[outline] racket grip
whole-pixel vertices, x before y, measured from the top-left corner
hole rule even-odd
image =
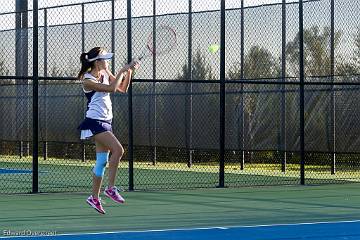
[[[139,57],[132,60],[136,62],[138,63],[141,63],[141,61],[143,58],[144,57]]]
[[[140,64],[140,59],[138,58],[134,58],[136,59],[133,59],[131,63],[135,63],[139,64]],[[133,64],[131,68],[134,70],[138,69],[134,67],[137,65],[135,64],[134,65]]]

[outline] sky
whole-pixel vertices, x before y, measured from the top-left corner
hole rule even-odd
[[[77,23],[81,22],[81,5],[76,6],[66,7],[48,11],[57,15],[56,18],[49,17],[48,25],[57,24],[62,24]],[[85,4],[85,22],[88,22],[100,20],[109,20],[111,9],[111,2],[101,2],[103,3],[89,4]],[[158,15],[184,12],[188,12],[188,0],[156,0],[156,11]],[[16,0],[1,0],[0,13],[0,30],[10,29],[14,28],[15,17],[14,14],[1,14],[15,11],[15,4]],[[133,16],[149,16],[153,14],[152,4],[154,0],[132,0],[132,12]],[[220,9],[220,0],[192,0],[192,7],[195,12],[199,11],[216,10]],[[39,0],[39,9],[44,8],[62,5],[82,3],[95,2],[98,0]],[[115,0],[115,14],[116,18],[126,18],[126,0]],[[268,4],[282,3],[282,0],[244,0],[244,6],[247,7]],[[226,0],[226,9],[240,8],[241,0]],[[42,25],[44,12],[39,10],[39,24]],[[32,26],[32,15],[30,12],[29,17],[29,26]],[[29,9],[32,9],[33,0],[28,0]],[[287,2],[295,2],[298,0],[287,0]],[[61,13],[56,14],[56,11],[61,11]]]
[[[158,9],[161,13],[178,11],[180,9],[187,9],[188,0],[157,0]],[[195,11],[201,10],[216,9],[220,8],[220,0],[206,0],[204,5],[204,0],[193,0],[193,7]],[[76,3],[93,2],[97,0],[39,0],[39,8],[61,5],[71,4]],[[244,0],[244,6],[251,6],[265,4],[279,3],[283,0]],[[10,12],[15,10],[15,0],[2,0],[1,3],[0,12]],[[132,0],[135,9],[139,11],[143,9],[143,4],[148,1],[151,6],[153,1],[154,0]],[[240,0],[226,0],[226,7],[229,8],[235,7],[239,7],[240,3]],[[28,0],[28,3],[30,10],[32,7],[33,0]],[[126,0],[115,0],[118,2],[126,2]],[[287,0],[287,2],[292,2],[297,0]]]
[[[279,56],[281,47],[281,6],[268,7],[247,9],[245,23],[245,52],[253,45],[261,46],[271,51],[275,56]],[[340,51],[342,55],[350,56],[354,37],[357,30],[356,26],[360,26],[360,18],[356,15],[360,10],[360,5],[353,0],[336,0],[336,22],[335,27],[343,32],[342,42]],[[74,55],[78,55],[81,48],[81,32],[78,26],[63,28],[59,27],[49,30],[49,63],[53,64],[61,60],[61,64],[70,65],[74,64],[67,57],[63,55],[61,49],[72,47]],[[198,48],[207,53],[209,61],[213,63],[219,63],[219,54],[209,54],[206,46],[219,42],[219,13],[215,11],[210,19],[202,14],[194,14],[193,24],[193,51]],[[172,61],[177,61],[179,66],[184,63],[187,57],[186,53],[187,47],[187,14],[182,14],[171,17],[161,17],[158,21],[163,22],[167,25],[173,25],[179,35],[179,47]],[[306,28],[316,25],[322,27],[330,25],[330,0],[322,0],[321,2],[306,4],[305,8],[304,23]],[[227,16],[227,35],[226,44],[229,50],[227,57],[228,62],[238,61],[238,51],[240,26],[239,15],[236,11],[228,11]],[[48,9],[48,25],[61,25],[81,22],[81,6],[73,6],[69,7]],[[109,37],[104,38],[110,31],[108,23],[95,23],[86,25],[85,42],[85,49],[98,45],[110,47]],[[8,40],[14,37],[13,33],[1,30],[14,29],[15,18],[13,14],[0,15],[0,50],[4,47],[10,56],[14,55],[14,41]],[[85,4],[85,21],[90,22],[98,20],[110,20],[111,5],[109,1],[101,3]],[[188,0],[157,0],[157,14],[188,12]],[[134,20],[134,40],[133,46],[135,54],[144,44],[136,39],[144,39],[139,36],[151,30],[151,18],[144,18],[140,20]],[[287,8],[287,40],[293,40],[298,30],[298,13],[297,5],[292,5]],[[142,15],[151,16],[153,0],[132,0],[133,15],[138,16]],[[126,42],[126,36],[122,36],[119,32],[126,32],[126,24],[118,23],[117,28],[116,52],[117,59],[125,59],[124,43]],[[194,11],[216,10],[220,8],[220,0],[192,0]],[[39,0],[39,8],[85,2],[84,0]],[[115,5],[116,18],[126,18],[126,0],[116,0]],[[0,12],[12,12],[15,7],[15,0],[1,0]],[[279,3],[282,0],[244,0],[245,6]],[[226,0],[226,8],[237,8],[240,0]],[[44,10],[40,10],[39,15],[39,25],[43,25]],[[32,26],[32,16],[29,12],[29,25]],[[29,0],[29,8],[32,8],[32,0]],[[159,73],[166,66],[160,66]],[[88,0],[87,2],[93,2],[97,0]],[[150,63],[147,68],[151,69]]]

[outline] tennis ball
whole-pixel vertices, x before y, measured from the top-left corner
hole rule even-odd
[[[208,49],[211,53],[216,53],[220,48],[221,47],[217,44],[213,44],[209,46]]]

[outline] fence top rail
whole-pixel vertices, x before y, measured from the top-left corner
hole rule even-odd
[[[67,7],[95,4],[99,3],[117,1],[119,0],[98,0],[96,1],[91,1],[79,3],[72,3],[53,6],[43,7],[38,9],[39,11],[43,10],[60,8]],[[282,5],[284,3],[266,3],[268,4],[263,4],[248,6],[243,7],[243,8],[239,7],[235,8],[227,8],[226,11],[230,10],[234,10],[249,9],[270,6]],[[0,16],[3,15],[14,14],[28,12],[32,12],[33,10],[34,9],[29,9],[26,11],[18,11],[0,12]],[[212,12],[216,11],[220,11],[220,9],[215,9],[217,10],[211,10],[193,11],[192,13]],[[320,2],[324,0],[304,0],[303,3],[316,2]],[[298,4],[299,0],[295,1],[287,2],[285,4],[287,5]],[[167,15],[169,14],[159,14],[155,16],[162,16]],[[177,13],[173,13],[170,15],[185,13],[183,12],[179,12]],[[139,16],[142,17],[146,17],[144,16]]]
[[[300,84],[300,81],[280,81],[286,79],[298,79],[298,77],[287,77],[283,78],[279,77],[280,78],[272,78],[250,79],[234,79],[228,80],[230,79],[225,80],[225,83],[235,83],[258,84],[274,84],[279,85],[283,84],[290,85],[296,85]],[[220,83],[220,80],[201,80],[197,79],[187,80],[162,79],[144,79],[138,78],[140,79],[133,79],[133,82],[154,82],[185,83]],[[343,82],[330,81],[324,82],[326,81],[305,81],[303,85],[360,85],[360,81],[358,82],[343,81]],[[62,76],[49,77],[39,76],[38,79],[41,80],[52,80],[67,81],[71,80],[79,83],[82,81],[74,77],[60,77]],[[350,78],[352,77],[359,78],[360,74],[356,74],[354,75],[347,75],[325,76],[313,76],[305,77],[305,79],[316,79],[327,78],[332,79],[338,77],[346,77]],[[2,80],[30,80],[34,78],[33,76],[0,76],[0,84]]]

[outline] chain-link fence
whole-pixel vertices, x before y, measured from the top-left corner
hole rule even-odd
[[[138,55],[156,26],[167,25],[174,29],[177,35],[177,47],[171,53],[146,59],[135,76],[130,91],[126,94],[113,94],[113,130],[127,151],[121,164],[117,182],[126,189],[169,189],[228,186],[277,185],[281,184],[357,182],[359,178],[360,137],[358,99],[360,63],[360,21],[356,14],[360,9],[359,2],[350,0],[284,1],[264,1],[264,5],[251,6],[251,0],[225,1],[178,0],[174,1],[156,0],[148,1],[142,0],[66,1],[60,6],[54,1],[39,1],[37,21],[33,21],[33,2],[8,0],[0,12],[0,106],[0,193],[28,192],[86,191],[91,187],[91,170],[95,160],[95,147],[92,141],[80,142],[77,127],[85,116],[86,104],[81,82],[75,78],[80,67],[79,55],[95,46],[101,46],[115,53],[110,66],[114,72],[130,59]],[[224,45],[219,51],[209,51],[209,45]],[[33,29],[38,29],[37,41],[33,45]],[[34,108],[39,112],[38,116],[33,116]],[[34,88],[38,89],[38,98],[34,93]],[[32,148],[35,140],[39,148]],[[39,64],[34,67],[34,56]],[[39,132],[34,131],[34,126],[39,126]]]

